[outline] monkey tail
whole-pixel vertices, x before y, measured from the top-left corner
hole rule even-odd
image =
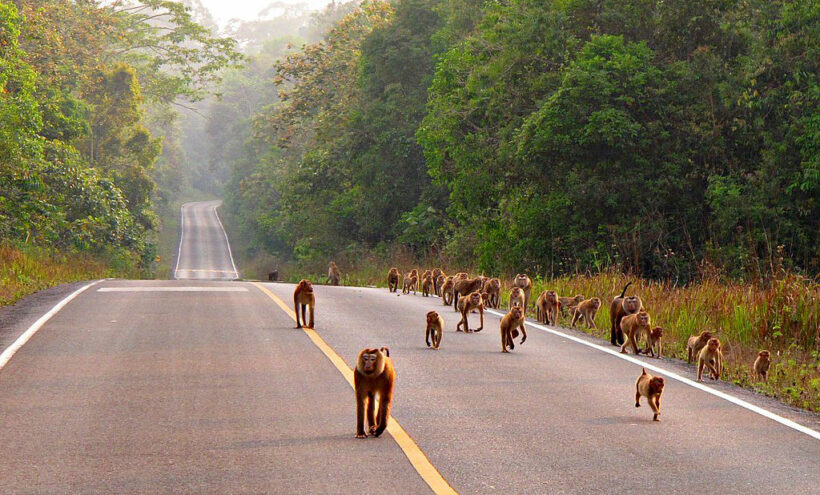
[[[631,284],[632,283],[631,281],[627,283],[623,289],[621,295],[618,297],[623,298],[625,295],[625,293],[627,289]]]
[[[645,368],[642,368],[642,375],[646,375],[648,374]]]

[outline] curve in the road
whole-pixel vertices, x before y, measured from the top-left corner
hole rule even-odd
[[[214,201],[191,202],[183,204],[180,208],[180,231],[177,257],[173,274],[173,279],[220,280],[235,280],[240,277],[233,258],[229,239],[217,212],[217,208],[221,205],[221,200]]]

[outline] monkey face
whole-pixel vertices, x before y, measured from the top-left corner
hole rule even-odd
[[[600,298],[595,297],[597,298],[592,298],[592,305],[596,310],[599,309],[602,303],[600,299]]]
[[[522,292],[520,287],[514,287],[511,292],[511,296],[514,297],[520,297]]]
[[[313,291],[312,283],[306,279],[302,279],[304,280],[300,281],[299,286],[300,290],[304,291],[305,292],[312,293]]]
[[[377,362],[379,358],[378,354],[372,353],[366,353],[361,355],[361,367],[365,374],[369,374],[375,372]]]
[[[720,343],[719,339],[715,338],[710,338],[707,345],[710,351],[715,351],[720,347]]]
[[[429,311],[431,312],[428,312],[426,318],[427,318],[427,322],[431,324],[438,320],[439,316],[437,312],[433,311]]]
[[[474,292],[470,294],[470,301],[472,305],[480,305],[482,300],[481,294],[477,292]]]
[[[623,303],[623,307],[627,312],[632,313],[637,312],[641,307],[641,303],[640,299],[636,296],[629,296],[624,299]]]
[[[650,318],[647,312],[642,312],[637,315],[637,319],[638,323],[642,326],[648,326],[649,324]]]
[[[522,316],[522,309],[521,307],[516,305],[510,310],[510,313],[514,319],[520,319]]]
[[[660,327],[654,327],[651,332],[652,337],[656,339],[662,337],[663,333],[662,328]]]
[[[770,352],[765,350],[764,351],[760,351],[758,355],[762,358],[768,361],[770,358]]]

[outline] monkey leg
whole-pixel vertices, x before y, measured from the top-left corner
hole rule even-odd
[[[294,301],[295,312],[296,316],[296,321],[297,327],[295,328],[302,328],[302,325],[300,321],[299,314],[299,306],[298,302]]]
[[[310,318],[309,327],[311,329],[315,328],[314,323],[314,306],[312,303],[309,307],[309,314]],[[305,318],[303,313],[303,322]]]
[[[502,326],[500,336],[501,336],[502,352],[506,353],[507,352],[507,333],[506,331]]]
[[[638,333],[637,330],[633,336],[635,338],[629,338],[628,341],[629,341],[635,355],[640,355],[640,353],[637,342]]]
[[[701,359],[698,364],[697,381],[700,382],[702,381],[702,373],[704,365],[703,361]]]
[[[636,386],[635,402],[635,406],[636,408],[640,407],[640,402],[641,394],[638,388]]]
[[[434,348],[437,350],[439,348],[442,337],[442,331],[438,330],[436,330],[434,334],[433,341]]]
[[[371,432],[375,437],[379,437],[384,431],[386,429],[391,407],[392,399],[392,391],[388,391],[379,394],[380,403],[378,417],[378,425],[375,427],[371,426]]]
[[[431,347],[430,340],[431,329],[428,325],[428,327],[426,330],[425,341],[428,348]],[[433,340],[435,343],[435,338]]]
[[[357,422],[357,429],[356,438],[366,438],[366,435],[364,427],[365,399],[364,395],[358,392],[356,394],[357,408],[356,406]]]
[[[480,325],[476,330],[475,328],[475,332],[479,332],[483,330],[484,322],[484,312],[483,307],[479,307],[480,321]]]
[[[520,329],[522,336],[522,338],[519,345],[524,343],[525,342],[527,338],[527,334],[525,329],[525,325],[523,323],[520,325]]]
[[[367,420],[369,429],[371,433],[376,425],[375,418],[375,398],[374,393],[370,392],[367,396]]]

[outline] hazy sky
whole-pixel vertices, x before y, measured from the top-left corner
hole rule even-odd
[[[256,18],[258,13],[269,5],[275,0],[201,0],[202,4],[209,9],[218,23],[223,27],[230,18],[238,18],[244,20],[250,20]],[[329,3],[329,0],[277,0],[281,3],[288,4],[308,4],[310,8],[319,10]]]

